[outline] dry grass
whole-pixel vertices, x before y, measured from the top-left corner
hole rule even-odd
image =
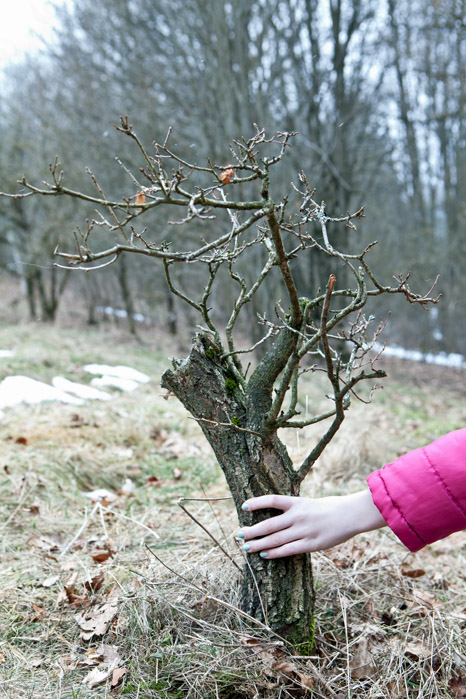
[[[166,360],[151,345],[140,346],[114,330],[103,333],[24,326],[5,329],[1,345],[17,349],[16,357],[1,363],[7,373],[24,373],[47,380],[60,371],[70,379],[84,380],[82,365],[89,360],[134,365],[153,376],[153,382],[134,393],[122,395],[107,404],[90,403],[80,408],[56,405],[24,406],[6,412],[1,422],[0,539],[1,568],[0,617],[0,696],[17,699],[125,696],[134,699],[189,697],[369,697],[466,697],[466,650],[463,638],[466,616],[464,533],[457,534],[416,555],[408,554],[388,531],[377,532],[313,557],[318,591],[315,649],[311,658],[293,658],[292,650],[238,610],[240,576],[233,564],[175,503],[180,496],[221,497],[227,494],[225,483],[198,429],[175,400],[164,401],[156,384]],[[322,458],[305,490],[313,494],[345,493],[360,488],[366,473],[399,454],[465,423],[466,409],[456,376],[447,386],[438,377],[451,375],[432,367],[403,374],[403,364],[391,364],[397,379],[378,395],[374,407],[355,405],[341,431]],[[236,522],[230,500],[189,502],[188,506],[238,563],[242,555],[235,543]],[[85,640],[76,618],[82,613],[93,614],[113,600],[118,607],[104,634]],[[84,497],[82,492],[102,487],[118,494],[128,477],[134,486],[131,492],[121,491],[116,501],[100,507]],[[283,435],[297,462],[315,436],[311,432]],[[113,690],[111,663],[127,671]],[[108,673],[98,685],[82,682],[94,671]]]

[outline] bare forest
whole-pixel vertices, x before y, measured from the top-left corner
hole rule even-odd
[[[463,288],[465,169],[465,7],[461,1],[431,3],[295,0],[271,2],[92,2],[85,0],[72,9],[59,9],[60,28],[41,54],[7,68],[2,81],[0,163],[2,191],[17,192],[17,180],[26,175],[38,181],[49,178],[49,166],[58,155],[69,188],[96,194],[88,169],[113,196],[132,198],[138,188],[124,170],[139,166],[137,151],[113,129],[126,114],[148,150],[152,141],[163,142],[169,127],[173,130],[171,146],[191,164],[229,163],[231,140],[251,137],[254,124],[268,133],[297,132],[294,145],[272,185],[286,193],[304,170],[319,202],[324,201],[331,216],[340,217],[364,207],[366,216],[357,236],[349,229],[335,233],[337,248],[344,239],[350,248],[378,240],[373,267],[385,285],[397,274],[411,273],[412,278],[429,285],[440,275],[437,288],[443,302],[432,313],[415,313],[409,308],[396,308],[384,338],[419,350],[462,352],[465,329],[459,321]],[[3,277],[20,282],[30,317],[51,320],[59,313],[82,312],[94,323],[106,306],[126,311],[134,333],[140,314],[174,333],[192,334],[196,320],[168,291],[162,275],[155,275],[150,261],[126,257],[100,275],[67,274],[53,267],[53,250],[87,218],[96,218],[92,202],[87,209],[71,199],[56,202],[29,200],[22,202],[0,200],[0,263]],[[326,286],[329,271],[319,255],[297,261],[294,271],[299,296],[310,296]],[[274,294],[265,284],[263,294],[253,301],[244,329],[247,338],[257,341],[256,313],[273,314]],[[160,243],[174,233],[153,215],[145,220],[153,241]],[[231,299],[222,294],[211,299],[216,316],[226,322]],[[253,279],[264,264],[260,255],[250,254],[245,273]],[[183,276],[187,288],[195,288],[199,282],[194,264]],[[196,221],[183,235],[199,239],[203,222]],[[391,302],[380,302],[375,311],[381,318],[394,308]],[[251,195],[245,182],[242,196]],[[102,231],[102,244],[109,242]]]

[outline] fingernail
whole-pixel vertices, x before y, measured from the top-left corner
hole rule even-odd
[[[261,555],[259,556],[265,558],[269,555],[268,554],[267,552],[262,552],[258,555]]]
[[[248,504],[246,503],[245,502],[242,506],[242,510],[247,510],[248,508]]]
[[[242,548],[244,551],[248,551],[250,550],[250,546],[249,544],[245,544]]]
[[[240,532],[238,532],[237,536],[240,538],[244,538],[244,534],[241,530]]]

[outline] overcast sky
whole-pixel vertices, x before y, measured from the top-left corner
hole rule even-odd
[[[42,46],[40,40],[36,35],[38,34],[46,38],[50,38],[55,19],[53,4],[62,4],[65,0],[26,0],[0,0],[0,68],[4,67],[7,63],[21,59],[25,52],[37,50]]]

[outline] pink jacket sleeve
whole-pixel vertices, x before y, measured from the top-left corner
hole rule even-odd
[[[413,552],[456,531],[466,529],[466,429],[461,429],[443,436],[426,447],[412,451],[381,469],[370,474],[367,480],[374,502],[388,525],[405,546]]]

